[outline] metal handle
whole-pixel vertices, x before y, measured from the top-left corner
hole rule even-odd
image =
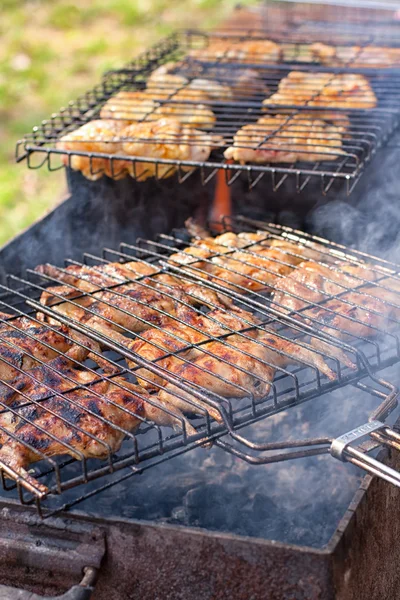
[[[67,592],[59,596],[46,597],[35,594],[28,591],[8,586],[0,585],[0,600],[89,600],[92,594],[97,577],[97,569],[93,567],[84,567],[84,576],[80,583],[71,587]]]
[[[385,423],[376,420],[367,423],[333,440],[330,450],[332,456],[344,462],[350,462],[366,471],[383,479],[400,488],[400,473],[390,467],[368,455],[368,452],[382,445],[400,450],[400,435],[388,427]]]

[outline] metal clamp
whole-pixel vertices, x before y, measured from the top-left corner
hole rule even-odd
[[[370,473],[379,477],[389,482],[400,488],[400,473],[390,467],[368,455],[368,452],[382,445],[385,445],[400,450],[400,435],[391,429],[384,423],[380,421],[374,420],[360,426],[333,440],[330,448],[330,452],[333,457],[345,462],[350,462]],[[364,443],[367,437],[369,443]]]
[[[12,587],[0,585],[0,600],[89,600],[92,595],[98,572],[96,568],[92,567],[84,567],[84,576],[80,583],[71,587],[67,592],[59,596],[46,597],[35,594],[28,591],[19,589]]]

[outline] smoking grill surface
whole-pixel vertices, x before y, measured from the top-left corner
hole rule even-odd
[[[196,167],[200,169],[203,183],[210,181],[220,169],[224,170],[228,184],[232,184],[242,173],[251,188],[267,175],[275,191],[288,176],[295,178],[297,191],[303,190],[311,180],[318,178],[325,194],[337,180],[343,182],[349,194],[359,179],[367,162],[398,125],[399,114],[397,103],[399,80],[399,37],[396,29],[388,36],[341,33],[334,29],[328,34],[321,28],[316,33],[291,31],[281,38],[267,36],[276,52],[253,51],[247,58],[239,52],[206,50],[221,46],[265,43],[266,34],[258,32],[209,34],[190,32],[171,36],[122,69],[109,72],[99,85],[37,127],[17,145],[17,160],[26,159],[29,167],[36,168],[46,164],[52,170],[66,165],[83,171],[89,179],[97,179],[105,174],[116,179],[130,175],[141,182],[151,176],[161,179],[174,175],[182,182],[188,179]],[[293,72],[312,75],[328,74],[311,96],[309,80],[296,83],[297,101],[291,101],[290,95],[274,103],[282,82]],[[78,141],[64,142],[70,134],[85,124],[106,117],[108,130],[125,123],[140,122],[142,127],[131,126],[103,139],[98,133],[83,132]],[[171,117],[182,124],[178,134],[170,125],[158,134],[157,142],[165,149],[155,152],[154,134],[144,127],[162,118]],[[347,98],[343,90],[331,101],[330,90],[339,77],[363,78]],[[231,159],[225,150],[237,146],[251,149],[253,153],[244,163],[241,158]],[[131,108],[125,94],[147,92],[151,93],[143,106],[143,97],[135,108]],[[170,63],[162,79],[152,80],[151,75],[162,66]],[[245,125],[253,139],[243,141],[238,133]],[[373,51],[375,47],[388,55],[379,62]],[[326,48],[336,52],[328,60],[325,56]],[[178,147],[183,144],[186,148],[182,154]],[[261,120],[270,117],[266,126]],[[262,159],[253,157],[261,153]]]
[[[138,240],[136,245],[121,244],[119,250],[105,249],[102,257],[85,255],[81,264],[66,260],[66,267],[47,267],[27,272],[26,278],[9,276],[7,287],[2,285],[2,341],[15,354],[3,352],[2,408],[0,427],[3,443],[0,458],[3,486],[14,488],[9,478],[15,479],[22,502],[36,502],[39,509],[42,499],[120,469],[132,468],[126,477],[198,446],[208,445],[213,441],[222,448],[250,462],[268,462],[330,452],[333,439],[321,438],[258,444],[240,433],[244,426],[342,386],[352,384],[382,400],[379,407],[370,417],[371,423],[383,422],[396,406],[397,389],[374,373],[398,361],[397,319],[388,305],[384,326],[374,327],[374,336],[346,335],[342,342],[340,328],[328,335],[312,317],[306,323],[303,310],[284,315],[271,304],[272,283],[266,291],[252,291],[240,285],[231,285],[211,273],[205,280],[196,258],[183,265],[172,258],[189,246],[189,235],[180,231],[170,235],[161,235],[157,241]],[[289,229],[239,218],[216,224],[216,230],[261,232],[263,242],[293,242],[295,246],[287,251],[288,258],[318,243],[321,265],[337,259],[356,266],[367,262],[377,275],[374,285],[388,277],[398,279],[398,266]],[[124,279],[115,275],[105,285],[100,281],[88,291],[84,268],[99,269],[106,264],[128,262],[132,269],[151,269],[151,274]],[[113,322],[103,309],[113,309],[131,283],[144,300],[136,298],[135,306],[151,313],[121,307],[119,314],[134,319],[135,327],[120,324],[105,335],[103,329]],[[372,433],[364,450],[369,450],[383,442],[396,446],[398,435],[382,427]],[[255,256],[252,241],[239,249],[238,268]],[[154,361],[134,350],[141,339],[157,349]],[[341,457],[371,469],[360,449]],[[162,334],[166,326],[176,346],[168,348],[150,335]],[[21,338],[36,341],[42,353],[35,353],[25,344],[21,354]],[[146,302],[146,293],[155,291],[165,304]],[[52,345],[43,332],[58,334],[64,344]],[[97,314],[92,294],[100,294],[102,311]],[[204,261],[214,265],[221,253],[211,253]],[[177,292],[175,285],[192,286],[186,295]],[[258,290],[260,280],[249,278],[250,286]],[[21,316],[30,318],[29,328],[21,326]],[[68,265],[76,265],[73,284]],[[179,403],[165,404],[170,393]],[[42,355],[53,348],[54,358]],[[225,274],[236,269],[227,263]],[[228,249],[224,256],[234,255],[235,249]],[[360,280],[360,293],[368,283]],[[165,276],[174,276],[173,286]],[[381,465],[371,465],[379,474]],[[396,482],[393,472],[386,477]],[[190,370],[194,363],[197,377]],[[193,411],[197,418],[186,418]],[[5,377],[8,367],[13,374]],[[13,462],[17,454],[22,461]]]

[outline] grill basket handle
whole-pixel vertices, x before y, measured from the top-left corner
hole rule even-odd
[[[370,473],[379,477],[389,482],[400,488],[400,473],[392,468],[368,455],[368,452],[380,446],[386,446],[400,450],[400,435],[381,421],[373,420],[333,440],[330,450],[332,456],[344,462],[350,462]],[[364,448],[362,443],[365,439],[369,440],[364,443]]]
[[[71,587],[67,592],[59,596],[42,596],[23,590],[9,586],[0,585],[0,600],[89,600],[92,595],[97,577],[97,570],[93,567],[84,567],[84,575],[80,583]]]

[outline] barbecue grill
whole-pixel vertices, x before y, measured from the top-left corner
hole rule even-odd
[[[262,220],[238,216],[247,206],[237,187],[247,185],[247,194],[261,193],[272,185],[278,199],[287,185],[301,194],[325,191],[330,199],[342,181],[346,195],[363,175],[361,186],[368,189],[371,173],[365,166],[374,154],[373,169],[389,152],[380,148],[399,124],[395,98],[398,68],[360,69],[350,65],[332,69],[313,62],[302,62],[305,44],[323,39],[324,43],[396,46],[397,28],[390,13],[345,9],[351,25],[332,24],[332,9],[294,5],[287,11],[274,4],[265,21],[263,10],[256,12],[257,32],[250,24],[244,31],[190,32],[173,36],[125,68],[107,74],[95,89],[43,124],[19,144],[17,156],[31,167],[67,168],[70,196],[60,206],[1,250],[0,312],[10,313],[0,324],[17,333],[19,317],[25,316],[47,332],[58,330],[51,318],[68,327],[62,330],[65,343],[92,350],[91,358],[102,357],[102,368],[87,358],[83,368],[93,376],[92,384],[75,381],[73,369],[82,370],[81,362],[71,360],[69,375],[54,363],[38,364],[65,384],[61,392],[48,380],[40,397],[20,388],[21,402],[10,409],[3,401],[0,417],[12,413],[22,426],[31,419],[34,435],[40,433],[65,448],[65,456],[52,458],[25,438],[22,445],[41,459],[21,473],[2,460],[3,501],[0,505],[7,535],[0,539],[1,581],[39,593],[56,594],[80,580],[85,567],[84,581],[69,592],[72,598],[89,596],[97,576],[96,598],[137,598],[301,598],[393,598],[398,587],[399,534],[395,508],[398,501],[399,437],[396,426],[398,344],[396,315],[390,314],[372,337],[352,335],[342,342],[340,328],[327,335],[306,308],[285,316],[271,300],[271,294],[229,285],[213,273],[206,281],[195,259],[184,266],[172,258],[189,247],[190,236],[183,226],[188,216],[205,214],[214,192],[215,178],[231,186],[238,215],[210,223],[211,233],[261,231],[265,240],[288,240],[302,248],[321,243],[319,261],[341,260],[343,265],[370,265],[377,277],[373,285],[381,289],[387,276],[397,279],[399,267],[391,260],[366,253],[266,221],[264,205],[256,197],[254,213]],[[211,39],[259,39],[261,23],[276,41],[284,39],[288,59],[273,65],[252,64],[272,92],[290,70],[363,73],[380,101],[376,109],[351,111],[351,126],[343,143],[347,153],[343,161],[280,165],[238,165],[225,162],[219,149],[203,163],[147,160],[156,166],[156,176],[145,181],[105,177],[91,183],[71,168],[76,153],[88,158],[95,177],[94,159],[100,156],[108,161],[111,174],[118,175],[118,155],[61,151],[55,146],[62,135],[95,118],[106,101],[120,90],[142,89],[150,72],[168,60],[178,60],[192,48],[207,47]],[[311,342],[328,342],[356,365],[352,369],[328,351],[315,350],[336,376],[331,380],[311,362],[285,367],[273,365],[275,372],[259,379],[270,390],[262,396],[236,386],[237,398],[216,393],[165,367],[165,353],[153,363],[131,352],[128,346],[103,335],[92,325],[57,311],[67,299],[53,289],[53,301],[45,306],[40,301],[72,265],[100,270],[105,264],[128,263],[154,266],[155,272],[134,282],[143,291],[160,275],[171,275],[181,283],[198,283],[203,291],[224,295],[249,316],[239,318],[240,327],[217,335],[207,333],[203,342],[187,342],[169,357],[186,363],[185,353],[195,349],[202,355],[211,355],[211,342],[229,349],[264,328],[301,351]],[[179,513],[165,525],[160,516],[124,512],[108,506],[109,499],[127,494],[129,504],[139,486],[164,474],[167,493],[176,483],[180,460],[198,469],[211,453],[233,461],[239,473],[255,468],[260,479],[271,469],[326,460],[333,466],[317,471],[329,483],[333,468],[349,492],[335,507],[331,530],[323,537],[290,537],[291,544],[265,541],[269,533],[203,525],[201,520],[180,518]],[[127,418],[135,416],[141,425],[135,433],[98,415],[93,404],[84,411],[126,438],[117,452],[93,434],[90,440],[103,446],[102,459],[89,458],[52,430],[45,431],[35,415],[58,410],[53,399],[81,412],[79,396],[73,394],[90,392],[100,402],[96,384],[110,384],[122,390],[130,383],[160,376],[159,390],[173,384],[202,413],[188,422],[181,419],[179,432],[156,424],[139,410],[126,409]],[[213,133],[221,133],[228,145],[240,125],[257,121],[263,95],[248,101],[211,105],[218,118]],[[307,422],[322,404],[327,406],[347,397],[358,410],[356,420],[341,416],[339,429],[325,435],[295,427],[292,415],[300,410],[299,423]],[[206,318],[216,306],[175,299],[178,305]],[[80,289],[81,276],[77,276],[73,297],[67,300],[71,308],[95,292]],[[247,501],[257,514],[255,493],[232,509],[233,518],[241,522]],[[127,279],[101,285],[96,291],[117,295]],[[77,437],[83,433],[70,413],[61,415],[61,420]],[[374,171],[374,188],[387,189],[384,165]],[[360,477],[353,464],[380,477],[365,476],[349,507],[349,499]],[[241,252],[238,268],[256,255],[251,242]],[[156,395],[141,392],[141,400],[149,407],[159,405]],[[196,78],[199,65],[186,59],[185,74]],[[165,179],[160,174],[165,161],[177,173]],[[287,106],[273,107],[273,113],[312,108]],[[278,520],[283,507],[263,506]],[[355,292],[362,294],[371,283],[361,279]],[[34,270],[50,259],[56,270]],[[174,290],[164,284],[163,297],[174,298]],[[225,364],[248,376],[246,366]],[[226,498],[235,490],[226,476]],[[29,340],[38,335],[33,329],[22,333]],[[240,495],[245,488],[231,472]],[[215,68],[215,62],[204,61],[200,68]],[[306,528],[316,527],[314,513]],[[95,342],[102,344],[102,352],[92,349]],[[222,257],[214,252],[205,263]],[[145,332],[135,332],[135,339],[144,338]],[[89,305],[83,309],[88,318],[92,312]],[[226,269],[234,274],[235,267],[231,262]],[[383,34],[390,20],[390,36]],[[24,366],[8,365],[24,373]],[[3,383],[12,392],[13,382]],[[329,307],[330,295],[321,305]]]

